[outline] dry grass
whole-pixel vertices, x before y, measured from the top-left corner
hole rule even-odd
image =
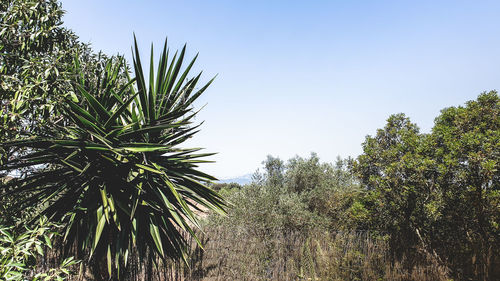
[[[388,246],[384,238],[364,232],[357,232],[320,233],[306,234],[298,232],[279,233],[261,236],[253,233],[234,232],[230,233],[222,229],[208,229],[203,236],[204,252],[195,246],[192,252],[189,268],[184,266],[176,267],[171,265],[169,270],[178,272],[176,279],[167,280],[431,280],[435,281],[444,280],[450,280],[447,270],[431,259],[427,259],[409,269],[403,267],[403,263],[391,261],[388,255]]]
[[[339,232],[335,233],[319,232],[310,233],[292,232],[251,233],[235,230],[229,231],[221,227],[207,229],[200,235],[204,251],[191,240],[189,267],[179,261],[171,261],[160,266],[158,270],[153,269],[153,263],[140,263],[134,255],[130,258],[131,266],[135,270],[130,270],[123,280],[202,280],[211,281],[234,280],[351,280],[402,280],[431,281],[449,280],[448,271],[429,256],[418,265],[409,268],[403,267],[404,261],[392,262],[388,254],[388,244],[385,238],[366,232]],[[73,280],[98,280],[105,277],[92,276],[88,268],[83,270],[83,275]],[[54,254],[45,260],[46,265],[56,262]]]

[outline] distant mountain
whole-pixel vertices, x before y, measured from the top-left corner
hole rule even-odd
[[[252,174],[248,174],[238,177],[226,179],[220,180],[219,183],[236,183],[242,185],[248,184],[251,183],[252,179]]]

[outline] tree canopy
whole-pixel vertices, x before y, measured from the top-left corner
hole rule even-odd
[[[461,268],[460,278],[474,277],[487,280],[499,274],[494,265],[498,262],[500,244],[500,211],[499,207],[500,183],[500,99],[496,91],[480,94],[477,100],[467,102],[466,106],[452,107],[442,110],[441,115],[436,118],[434,126],[429,134],[421,134],[415,124],[402,114],[394,115],[388,119],[386,127],[377,131],[376,137],[368,136],[363,145],[363,154],[359,156],[354,167],[363,184],[373,195],[374,204],[371,210],[375,224],[382,230],[391,234],[393,251],[398,254],[410,251],[418,245],[424,245],[426,250],[454,268]]]

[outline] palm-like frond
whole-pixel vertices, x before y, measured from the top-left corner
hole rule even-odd
[[[109,273],[127,263],[128,254],[134,248],[141,254],[152,251],[160,257],[184,257],[186,243],[183,233],[194,234],[192,227],[197,226],[198,220],[192,209],[206,208],[223,213],[224,202],[219,195],[202,183],[216,179],[196,169],[198,163],[205,162],[203,158],[212,154],[198,153],[199,149],[183,149],[178,146],[196,132],[198,126],[193,126],[190,121],[194,115],[192,104],[205,90],[212,81],[196,90],[200,75],[186,80],[196,56],[181,73],[186,47],[170,61],[166,42],[155,74],[152,54],[148,83],[146,83],[137,45],[134,37],[134,62],[135,78],[124,85],[120,81],[118,73],[124,61],[110,62],[94,88],[79,77],[74,90],[79,93],[82,100],[79,104],[68,100],[64,114],[70,122],[64,126],[55,126],[56,135],[64,135],[64,138],[37,138],[6,143],[2,146],[28,148],[30,152],[7,163],[0,170],[14,170],[26,167],[39,167],[38,171],[4,185],[3,189],[12,194],[29,194],[25,200],[17,203],[17,208],[36,205],[41,207],[41,214],[66,223],[65,241],[67,245],[77,244],[80,249],[88,251],[91,256],[107,257]],[[75,66],[78,73],[78,62]]]

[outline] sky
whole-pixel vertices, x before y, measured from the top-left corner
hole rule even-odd
[[[119,53],[130,59],[134,32],[137,37],[143,59],[148,58],[151,42],[156,46],[157,56],[166,37],[172,50],[180,49],[187,43],[188,59],[199,53],[192,75],[203,70],[202,81],[207,82],[217,74],[215,81],[196,103],[197,108],[205,106],[195,121],[204,121],[200,132],[186,143],[185,147],[204,147],[205,151],[219,153],[209,159],[217,162],[201,166],[202,170],[222,179],[235,177],[254,172],[269,154],[286,160],[296,155],[307,157],[315,151],[324,162],[334,162],[337,156],[355,157],[362,153],[362,144],[366,136],[375,134],[391,114],[403,112],[425,132],[429,132],[442,108],[461,105],[485,91],[500,89],[500,1],[320,1],[268,0],[236,1],[202,0],[196,1],[62,0],[65,26],[73,30],[81,40],[110,55]]]

